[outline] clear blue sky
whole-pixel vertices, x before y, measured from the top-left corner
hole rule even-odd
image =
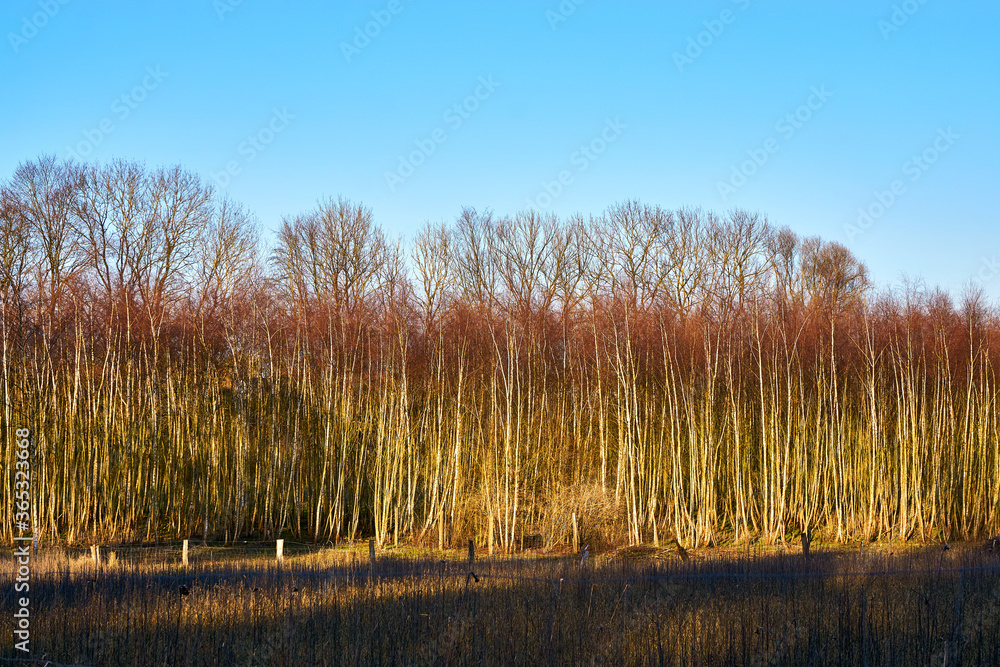
[[[283,216],[307,210],[321,197],[342,195],[369,205],[389,235],[407,237],[425,220],[452,220],[465,204],[509,214],[534,203],[559,214],[598,213],[611,203],[632,197],[670,207],[691,205],[723,211],[736,206],[762,211],[776,224],[845,243],[867,262],[879,283],[896,282],[904,272],[957,293],[974,275],[984,275],[989,295],[1000,299],[1000,262],[1000,229],[997,204],[1000,106],[1000,6],[992,1],[907,0],[637,2],[380,0],[376,2],[279,2],[272,0],[181,0],[144,3],[72,0],[7,0],[0,7],[0,176],[8,177],[20,161],[46,153],[100,160],[126,156],[154,166],[177,163],[226,185],[227,192],[257,212],[265,228],[274,228]],[[878,214],[856,228],[860,207]]]

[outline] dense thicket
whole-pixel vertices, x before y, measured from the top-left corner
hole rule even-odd
[[[761,215],[738,210],[722,215],[694,209],[667,210],[630,201],[614,205],[598,217],[562,219],[529,211],[507,217],[465,208],[452,225],[426,224],[407,246],[390,242],[363,205],[332,199],[281,223],[269,252],[263,250],[253,216],[180,167],[153,170],[127,161],[81,166],[45,157],[22,164],[0,187],[0,269],[5,497],[12,498],[13,428],[34,428],[34,514],[44,536],[72,541],[95,535],[110,540],[202,535],[211,539],[286,533],[323,541],[374,535],[379,542],[404,538],[444,544],[469,537],[513,549],[525,533],[541,533],[548,545],[568,540],[575,513],[584,539],[641,542],[677,537],[687,544],[756,537],[772,541],[809,528],[837,539],[973,537],[1000,526],[1000,448],[997,380],[1000,322],[972,291],[957,309],[943,292],[871,290],[864,266],[841,245],[772,228]],[[12,505],[0,510],[10,532]]]

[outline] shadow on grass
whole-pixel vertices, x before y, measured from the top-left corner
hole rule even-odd
[[[946,551],[936,548],[896,556],[844,553],[743,557],[691,562],[610,560],[596,567],[569,560],[482,560],[471,568],[463,562],[383,558],[373,566],[359,560],[334,565],[292,560],[283,568],[253,560],[204,563],[187,569],[128,559],[113,568],[54,567],[35,576],[31,584],[33,657],[87,665],[218,664],[862,664],[1000,664],[1000,558],[986,550],[971,548]]]

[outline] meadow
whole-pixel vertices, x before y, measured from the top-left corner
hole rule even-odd
[[[292,547],[281,568],[265,554],[246,547],[217,547],[193,551],[190,567],[181,567],[176,545],[153,548],[122,548],[97,568],[83,550],[43,550],[32,577],[33,657],[77,665],[507,664],[766,665],[987,665],[1000,663],[1000,552],[976,545],[920,547],[900,544],[861,548],[815,548],[807,558],[796,550],[744,546],[694,552],[683,560],[676,549],[633,547],[591,556],[582,566],[577,555],[544,555],[478,559],[470,566],[462,554],[395,549],[380,551],[373,566],[364,550]],[[5,648],[4,658],[18,658]]]

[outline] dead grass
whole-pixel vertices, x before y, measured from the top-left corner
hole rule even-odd
[[[481,559],[470,569],[458,550],[442,554],[409,548],[382,550],[374,566],[367,561],[367,546],[290,553],[283,568],[255,553],[215,558],[211,550],[202,551],[185,571],[172,548],[116,551],[116,563],[97,568],[73,551],[43,551],[34,562],[32,585],[32,656],[80,665],[323,664],[857,664],[996,664],[1000,659],[1000,555],[978,544],[899,549],[890,545],[874,549],[818,549],[808,558],[770,546],[695,550],[686,562],[672,548],[630,547],[600,554],[581,567],[577,557]],[[8,649],[1,657],[18,658]]]

